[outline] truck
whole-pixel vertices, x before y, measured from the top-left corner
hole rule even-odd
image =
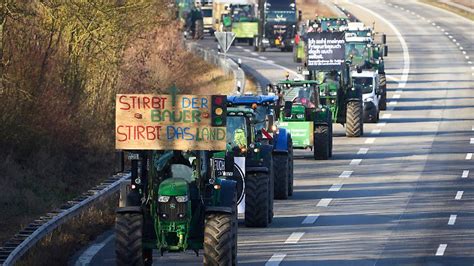
[[[359,88],[362,92],[363,98],[363,117],[364,123],[375,123],[379,121],[380,106],[381,94],[379,76],[376,71],[372,71],[362,70],[358,71],[352,72],[352,76],[353,86],[359,90]]]
[[[309,80],[291,79],[287,78],[278,82],[275,86],[276,92],[280,95],[285,104],[281,108],[283,114],[279,118],[279,127],[284,128],[291,133],[293,142],[293,147],[299,149],[305,149],[310,148],[313,152],[313,156],[315,160],[326,160],[332,157],[332,149],[333,141],[331,108],[327,107],[327,102],[325,97],[320,90],[318,82],[314,80]]]
[[[183,252],[191,249],[199,256],[199,250],[203,250],[203,265],[235,265],[237,254],[237,195],[236,182],[230,179],[233,175],[234,156],[226,151],[226,97],[221,95],[208,96],[178,95],[123,94],[117,96],[116,119],[116,148],[124,151],[131,164],[131,178],[121,185],[119,206],[116,211],[115,234],[116,238],[115,247],[117,265],[153,265],[153,249],[163,255],[167,252]],[[221,175],[216,175],[214,158],[224,152],[225,168]],[[173,113],[189,114],[187,119],[183,116],[170,118]],[[189,119],[191,112],[196,119]]]
[[[263,131],[263,141],[272,146],[273,168],[275,182],[274,185],[274,199],[286,199],[293,194],[293,144],[291,134],[284,128],[278,126],[278,120],[281,115],[280,100],[276,94],[262,95],[244,94],[246,95],[235,95],[227,97],[228,107],[239,107],[252,108],[256,115],[256,130]]]
[[[297,29],[297,22],[298,18],[296,4],[296,0],[266,0],[264,7],[264,17],[259,19],[263,25],[263,30],[261,43],[259,43],[259,36],[255,36],[255,51],[260,47],[260,51],[264,51],[268,48],[278,48],[282,51],[293,51],[294,39]]]
[[[221,24],[218,31],[234,32],[236,42],[247,42],[251,46],[253,45],[254,37],[258,31],[258,20],[256,16],[256,11],[254,3],[250,1],[240,0],[234,0],[227,3],[226,12],[222,12],[220,20]]]
[[[254,110],[250,108],[242,107],[228,107],[227,114],[227,149],[235,157],[239,158],[244,157],[245,161],[243,184],[238,187],[243,188],[239,198],[240,202],[238,208],[239,212],[244,214],[245,225],[249,227],[266,227],[272,222],[273,216],[274,180],[272,146],[263,141],[263,132],[255,126],[260,123]]]
[[[200,7],[203,19],[203,23],[204,33],[207,33],[211,35],[212,36],[214,36],[213,19],[213,10],[212,5],[207,4]]]

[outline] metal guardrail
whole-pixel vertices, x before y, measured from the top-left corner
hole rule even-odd
[[[4,246],[0,248],[0,264],[7,266],[12,265],[19,259],[32,247],[45,236],[59,226],[78,214],[84,209],[100,198],[110,195],[118,190],[122,181],[129,179],[131,175],[130,173],[119,173],[110,177],[99,185],[73,200],[69,201],[58,209],[43,216],[31,223],[25,228],[15,235],[13,238],[6,242]]]
[[[214,50],[208,49],[201,47],[195,42],[186,42],[186,46],[188,50],[204,59],[206,61],[221,68],[227,75],[233,75],[235,82],[235,86],[234,91],[237,92],[240,87],[240,93],[245,93],[245,83],[246,79],[244,71],[240,68],[238,64],[228,57],[225,57],[221,54]]]

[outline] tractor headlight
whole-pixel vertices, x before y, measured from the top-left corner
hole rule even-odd
[[[182,196],[177,196],[175,197],[177,202],[182,203],[187,202],[188,200],[188,196],[186,195]]]
[[[332,96],[336,96],[337,94],[337,92],[335,91],[330,91],[329,95],[330,94]]]
[[[371,97],[364,99],[364,102],[373,102],[374,99]]]
[[[255,148],[254,151],[254,153],[258,153],[260,151],[259,148]]]
[[[158,202],[165,203],[169,201],[170,197],[171,196],[159,196],[158,201]]]

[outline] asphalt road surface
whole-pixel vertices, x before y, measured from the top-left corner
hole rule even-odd
[[[238,263],[243,265],[474,265],[474,259],[474,134],[474,23],[456,15],[413,1],[360,1],[337,1],[367,24],[375,23],[376,30],[386,32],[388,36],[389,55],[386,59],[388,78],[388,110],[381,113],[379,124],[365,124],[365,136],[360,138],[345,138],[343,126],[335,126],[334,157],[328,161],[313,161],[310,151],[297,151],[295,165],[295,194],[290,200],[275,202],[275,217],[271,226],[264,229],[239,228]],[[257,77],[262,84],[282,79],[286,70],[295,71],[297,64],[292,62],[292,53],[282,53],[276,50],[256,54],[251,46],[237,44],[230,49],[230,55],[242,59],[245,68]],[[92,265],[114,265],[113,234],[96,243],[88,259]],[[190,252],[185,254],[166,254],[162,258],[155,252],[155,265],[200,265],[203,259]],[[211,39],[201,41],[202,46],[215,47],[216,43]]]

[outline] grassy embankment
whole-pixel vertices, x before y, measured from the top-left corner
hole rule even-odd
[[[467,18],[471,20],[474,20],[474,13],[469,12],[465,10],[461,9],[445,3],[443,3],[437,0],[420,0],[421,2],[426,3],[457,14]],[[473,8],[473,1],[471,0],[456,0],[452,2],[454,2],[468,7]]]
[[[179,93],[227,94],[233,89],[233,80],[218,69],[187,52],[182,43],[179,23],[175,21],[173,8],[166,8],[175,1],[161,0],[157,1],[145,0],[130,1],[122,0],[84,1],[80,0],[64,1],[27,1],[5,0],[0,7],[0,170],[0,244],[34,219],[94,186],[114,172],[114,102],[116,93],[166,93],[166,88],[175,85],[180,89]],[[90,224],[76,225],[92,227],[98,223],[96,232],[111,224],[114,216],[104,217],[105,210],[97,209],[89,211],[94,215],[85,218]],[[66,235],[60,236],[66,246],[67,241],[78,242],[89,240]],[[62,249],[63,254],[69,251]]]

